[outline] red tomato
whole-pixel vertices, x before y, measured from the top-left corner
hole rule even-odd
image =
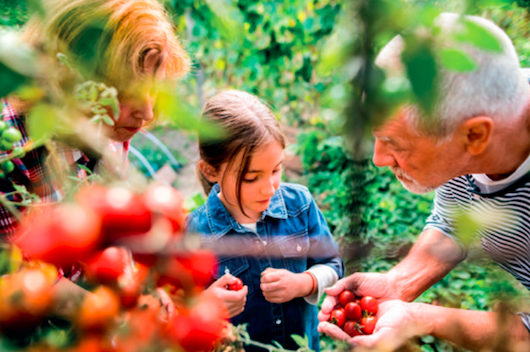
[[[117,287],[120,298],[120,302],[123,308],[129,309],[135,307],[142,292],[143,286],[148,273],[149,269],[141,264],[136,263],[134,267],[124,275],[119,278]]]
[[[243,287],[243,283],[241,279],[237,278],[235,278],[235,280],[232,284],[228,284],[227,287],[228,290],[234,291],[238,291],[242,289]]]
[[[19,336],[27,333],[38,325],[43,317],[50,311],[53,303],[52,292],[57,273],[56,269],[51,270],[45,266],[39,267],[25,268],[13,274],[3,276],[0,280],[0,330],[6,334]]]
[[[187,214],[187,211],[184,205],[185,198],[173,187],[153,184],[148,189],[144,197],[146,206],[153,212],[158,213],[170,220],[173,233],[177,233],[182,231],[184,222]]]
[[[151,213],[146,206],[142,197],[133,193],[125,188],[119,187],[107,188],[99,186],[85,188],[78,192],[76,198],[78,202],[92,208],[102,218],[102,231],[105,238],[111,242],[126,236],[142,234],[150,230],[152,224]]]
[[[109,288],[104,286],[100,286],[94,291],[86,295],[81,305],[76,321],[78,326],[83,330],[100,331],[106,330],[113,322],[119,311],[119,300],[115,293]]]
[[[356,297],[355,296],[352,292],[348,290],[344,290],[344,291],[340,293],[338,299],[341,306],[345,307],[347,303],[355,301]]]
[[[184,351],[190,352],[205,351],[211,350],[214,344],[222,335],[223,330],[226,324],[227,315],[222,302],[210,296],[211,297],[202,297],[196,305],[188,309],[180,309],[170,324],[169,331],[169,335],[170,339],[178,343]]]
[[[160,271],[160,282],[169,283],[173,285],[177,288],[183,288],[188,291],[196,287],[204,288],[213,281],[213,277],[212,273],[217,271],[217,258],[214,253],[206,250],[200,250],[200,251],[181,253],[170,258],[165,265]]]
[[[346,317],[345,315],[344,308],[339,308],[334,310],[333,310],[331,314],[331,320],[330,318],[331,323],[335,324],[341,328],[343,327],[346,321]]]
[[[372,334],[375,328],[377,322],[377,318],[374,316],[366,316],[368,317],[363,317],[360,322],[360,324],[362,327],[362,332],[365,334]]]
[[[360,328],[357,322],[351,321],[346,321],[346,322],[343,329],[346,333],[352,337],[360,335],[362,335],[362,333],[360,330]]]
[[[36,212],[28,216],[19,229],[19,236],[14,242],[24,253],[32,259],[41,260],[62,267],[68,267],[77,262],[84,259],[94,252],[100,241],[101,222],[98,216],[93,212],[76,204],[64,203],[57,206],[50,206],[46,211]]]
[[[104,250],[97,253],[90,258],[84,265],[85,273],[88,279],[93,282],[103,284],[115,284],[119,277],[125,273],[128,258],[128,254],[124,249],[116,247],[109,247]]]
[[[361,308],[365,314],[370,315],[374,315],[377,313],[378,309],[378,303],[376,299],[370,296],[365,296],[360,300],[360,304]]]
[[[346,317],[347,319],[352,321],[357,322],[362,318],[362,313],[361,308],[357,303],[353,302],[348,302],[344,308]]]

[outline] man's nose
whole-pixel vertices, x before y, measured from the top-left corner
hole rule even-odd
[[[377,167],[394,166],[396,165],[396,161],[394,157],[390,151],[385,145],[385,144],[376,138],[375,143],[373,158],[373,162]]]

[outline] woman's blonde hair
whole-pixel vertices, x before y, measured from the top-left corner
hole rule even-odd
[[[236,196],[239,207],[244,214],[241,201],[241,185],[244,177],[248,170],[254,152],[273,142],[278,142],[285,149],[286,141],[278,120],[267,105],[255,96],[242,91],[231,90],[219,93],[206,102],[202,113],[203,118],[220,128],[223,132],[220,138],[213,139],[199,138],[199,151],[201,159],[216,170],[220,169],[221,165],[227,163],[227,168],[231,168],[241,153],[241,157],[236,184]],[[197,167],[197,175],[206,194],[209,194],[213,185]]]
[[[156,0],[44,0],[45,12],[44,17],[36,16],[27,23],[23,36],[27,42],[51,55],[55,55],[60,52],[67,55],[73,63],[88,63],[96,77],[107,84],[115,87],[120,91],[127,90],[132,83],[145,75],[145,56],[149,51],[156,50],[159,54],[158,67],[163,61],[166,77],[171,78],[183,77],[188,71],[190,66],[188,54],[181,46],[166,12],[161,4]]]

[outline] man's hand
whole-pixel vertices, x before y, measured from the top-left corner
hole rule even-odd
[[[272,303],[284,303],[290,301],[295,298],[305,296],[310,293],[313,284],[311,276],[303,273],[294,273],[284,269],[267,268],[262,274],[260,287],[266,300]]]
[[[377,315],[378,319],[373,335],[364,335],[356,336],[352,338],[337,326],[328,322],[319,322],[318,331],[332,337],[337,340],[346,341],[355,346],[362,346],[368,348],[377,348],[383,351],[394,351],[407,342],[411,337],[428,334],[432,331],[429,322],[419,318],[425,315],[419,313],[422,307],[427,305],[412,303],[408,303],[396,300],[391,300],[381,304]]]
[[[241,290],[237,291],[231,291],[227,289],[227,285],[234,283],[237,279],[235,277],[229,274],[225,274],[213,283],[208,289],[203,292],[206,294],[211,294],[223,301],[228,312],[230,318],[238,315],[243,312],[246,302],[248,291],[248,286],[245,285]]]
[[[332,310],[338,305],[338,296],[345,290],[351,290],[357,297],[371,296],[377,299],[380,304],[388,300],[396,299],[397,297],[393,288],[393,284],[386,274],[370,273],[355,273],[336,282],[334,285],[324,290],[327,294],[321,306],[321,310],[318,315],[319,321],[324,322],[329,321]],[[336,338],[341,340],[345,339],[338,336]],[[335,330],[333,328],[330,333]],[[331,337],[335,337],[332,333]]]
[[[417,336],[431,334],[432,328],[429,319],[422,319],[427,316],[423,311],[428,305],[416,303],[411,303],[395,300],[385,302],[380,305],[380,309],[376,326],[372,335],[362,335],[354,337],[349,341],[353,344],[369,348],[376,348],[386,351],[393,351],[404,345],[410,338]]]

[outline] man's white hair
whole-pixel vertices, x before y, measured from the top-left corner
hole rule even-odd
[[[529,93],[529,85],[527,79],[521,70],[518,57],[512,42],[502,29],[489,20],[475,16],[465,16],[466,20],[471,21],[487,30],[495,37],[502,48],[501,52],[486,51],[468,43],[459,42],[453,39],[454,33],[460,31],[464,25],[460,20],[458,14],[442,13],[436,20],[435,24],[440,27],[440,34],[435,38],[435,46],[437,50],[447,48],[461,50],[470,56],[477,64],[476,70],[466,72],[458,72],[449,70],[438,63],[438,97],[431,118],[423,118],[419,108],[415,106],[409,106],[406,112],[406,116],[415,123],[419,131],[441,139],[450,137],[458,125],[467,119],[478,116],[488,116],[498,123],[509,123],[518,119],[522,116],[527,105]],[[403,68],[401,61],[401,54],[404,48],[404,40],[398,35],[388,43],[381,51],[376,60],[376,64],[386,71],[388,75],[403,74]]]

